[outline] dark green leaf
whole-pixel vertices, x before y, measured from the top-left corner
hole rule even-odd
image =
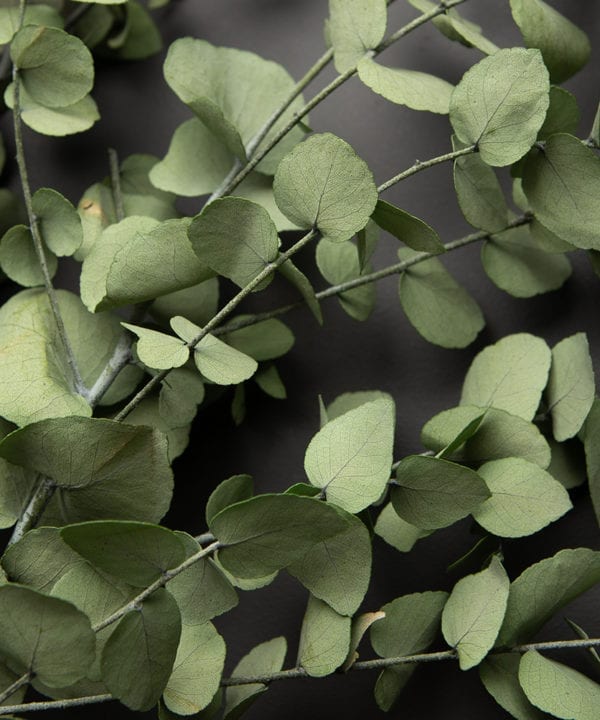
[[[350,618],[338,614],[329,605],[310,595],[304,618],[299,642],[298,659],[298,664],[303,667],[310,676],[321,677],[331,674],[343,663],[349,651],[351,622]]]
[[[418,218],[383,200],[378,200],[372,219],[382,229],[388,232],[413,250],[437,254],[446,251],[439,238],[437,232],[426,223]]]
[[[518,676],[519,664],[521,659],[519,654],[490,654],[479,667],[480,677],[486,689],[499,705],[518,720],[543,720],[547,717],[529,702],[520,685]]]
[[[221,482],[211,494],[206,505],[205,515],[207,524],[210,525],[214,517],[222,510],[235,503],[248,499],[253,496],[254,486],[251,475],[242,474],[235,475]]]

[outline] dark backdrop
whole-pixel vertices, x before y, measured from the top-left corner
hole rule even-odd
[[[203,531],[203,504],[218,481],[240,471],[254,474],[258,491],[279,491],[303,478],[303,450],[318,427],[318,393],[328,402],[341,392],[378,388],[392,393],[398,408],[396,457],[420,450],[419,429],[430,416],[457,403],[464,374],[475,352],[506,334],[523,331],[539,334],[552,344],[579,330],[588,334],[596,367],[600,369],[600,284],[584,257],[574,257],[575,273],[561,290],[538,298],[519,301],[497,290],[482,272],[477,246],[453,253],[445,262],[481,303],[488,324],[474,345],[463,351],[444,350],[424,342],[400,311],[394,277],[379,283],[377,311],[364,325],[350,320],[331,299],[324,305],[325,325],[321,330],[305,310],[288,316],[297,339],[295,349],[278,364],[290,397],[283,403],[249,392],[247,421],[237,429],[229,418],[229,395],[202,410],[194,426],[189,450],[176,464],[177,481],[173,509],[166,519],[169,525],[197,533]],[[95,93],[103,118],[90,133],[56,141],[27,132],[26,139],[33,184],[55,187],[76,202],[86,187],[107,173],[106,147],[114,146],[122,157],[138,151],[164,155],[173,131],[190,114],[161,79],[163,55],[131,66],[98,64]],[[328,8],[325,0],[179,0],[157,14],[166,44],[186,34],[256,52],[285,65],[298,78],[323,51],[322,24]],[[370,165],[379,183],[415,161],[449,151],[449,125],[445,117],[413,112],[384,101],[353,79],[313,112],[309,123],[316,131],[329,130],[345,138]],[[445,569],[474,543],[468,520],[418,543],[414,552],[403,556],[376,538],[373,580],[364,608],[373,609],[403,593],[450,588],[458,577]],[[351,676],[274,684],[247,715],[250,720],[344,717],[348,720],[383,717],[371,699],[375,673],[356,673]],[[283,633],[289,641],[288,666],[293,665],[307,592],[283,573],[270,588],[243,595],[239,607],[216,622],[229,644],[227,669],[256,644]],[[508,717],[481,688],[476,671],[461,673],[455,664],[436,664],[418,669],[391,717],[407,720],[500,720]],[[449,165],[431,169],[389,191],[386,198],[431,223],[447,242],[471,231],[457,209]],[[535,537],[505,544],[506,564],[512,578],[528,565],[565,547],[600,547],[587,489],[574,491],[575,510]],[[432,72],[454,83],[480,55],[446,40],[426,25],[384,54],[384,63]],[[596,44],[590,65],[565,86],[576,94],[582,108],[581,137],[588,134],[596,107],[600,73],[600,6],[588,0],[553,0],[553,5],[585,29]],[[510,20],[507,0],[472,0],[460,9],[465,15],[489,28],[489,35],[500,47],[521,42]],[[600,588],[574,603],[567,613],[593,635],[600,635]],[[128,712],[114,704],[72,712],[74,717],[122,717]],[[406,2],[396,2],[390,13],[390,30],[399,27],[416,15]],[[387,236],[376,256],[377,267],[394,261],[398,242]],[[539,637],[571,637],[560,615]],[[285,288],[274,285],[263,302],[273,308],[285,297]],[[571,652],[568,660],[586,669],[586,657]],[[0,124],[5,135],[10,135],[7,117]],[[332,76],[331,72],[316,83],[314,90]],[[187,201],[186,210],[193,213],[196,203]],[[10,180],[16,188],[15,166]]]

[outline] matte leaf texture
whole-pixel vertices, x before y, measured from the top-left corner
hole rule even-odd
[[[600,446],[596,440],[600,435],[600,400],[596,398],[587,419],[584,434],[584,441],[588,482],[593,505],[598,523],[600,526]]]
[[[523,655],[519,668],[519,680],[524,691],[530,702],[539,708],[555,717],[567,720],[595,720],[600,702],[600,685],[581,673],[556,661],[551,660],[532,650]]]
[[[298,579],[315,597],[324,601],[341,615],[352,615],[357,611],[365,596],[370,583],[372,555],[370,534],[364,523],[358,518],[334,506],[338,516],[347,522],[347,529],[337,535],[320,541],[300,559],[295,561],[287,568],[289,573]]]
[[[274,359],[283,356],[293,347],[295,339],[293,333],[282,321],[275,318],[271,318],[230,332],[225,335],[226,342],[231,346],[260,362]],[[243,321],[252,317],[243,315],[233,318],[232,323]]]
[[[163,696],[166,707],[179,715],[192,715],[208,707],[219,688],[226,652],[225,642],[211,622],[195,626],[183,626],[176,658]]]
[[[539,405],[542,391],[546,385],[551,363],[551,350],[542,339],[526,333],[518,333],[506,337],[481,351],[474,359],[465,378],[460,401],[461,405],[491,406],[505,411],[529,421],[533,419]]]
[[[43,519],[50,524],[62,524],[103,517],[159,521],[169,508],[173,487],[173,477],[167,458],[165,437],[147,427],[136,427],[107,420],[78,417],[50,419],[31,424],[12,433],[0,443],[0,455],[11,462],[51,478],[57,488]]]
[[[49,188],[41,188],[34,193],[32,200],[33,209],[38,220],[42,236],[49,249],[58,256],[69,256],[74,254],[82,244],[83,236],[81,221],[77,212],[71,203],[58,192]]]
[[[549,103],[549,78],[539,50],[504,49],[481,61],[467,71],[453,93],[450,104],[450,120],[458,139],[469,145],[476,144],[484,162],[494,166],[510,165],[524,156],[534,143],[545,118]]]
[[[133,611],[124,616],[106,643],[102,656],[102,678],[111,694],[132,710],[147,711],[156,705],[169,679],[175,660],[181,632],[181,622],[176,602],[164,588],[160,588],[147,599],[138,610]]]
[[[304,668],[311,677],[323,677],[332,673],[342,665],[349,651],[350,643],[351,619],[335,612],[329,605],[310,595],[304,618],[299,642],[298,659],[298,664]]]
[[[569,92],[561,87],[553,85],[550,89],[550,103],[544,124],[540,130],[538,136],[538,140],[546,140],[556,133],[565,133],[576,134],[580,119],[580,113],[578,104],[576,98]]]
[[[0,241],[0,266],[4,274],[17,283],[25,287],[35,287],[44,285],[44,278],[28,227],[24,225],[15,225],[6,232]],[[54,254],[46,249],[45,254],[49,276],[54,278],[57,268],[57,260]]]
[[[335,68],[340,74],[355,68],[361,58],[370,50],[375,49],[384,38],[387,21],[387,9],[386,0],[329,0],[329,30],[331,42],[334,52],[334,58]]]
[[[600,553],[586,548],[560,550],[556,555],[536,563],[525,570],[511,585],[506,615],[497,642],[498,646],[509,646],[529,639],[560,609],[600,581]]]
[[[230,346],[213,336],[209,334],[196,344],[193,350],[194,361],[198,369],[208,380],[219,385],[226,385],[237,384],[250,378],[256,372],[258,365],[254,359]],[[177,316],[171,319],[171,328],[187,343],[192,342],[202,329],[182,317]]]
[[[389,544],[400,552],[409,552],[418,540],[430,534],[407,522],[398,516],[391,502],[383,508],[378,517],[374,528],[374,532]]]
[[[483,527],[494,535],[502,537],[520,537],[533,534],[562,516],[572,508],[568,494],[561,483],[556,480],[548,473],[536,465],[525,460],[516,458],[508,458],[484,464],[478,471],[492,494],[482,505],[473,512],[474,519]]]
[[[48,5],[26,6],[23,25],[40,25],[61,28],[63,27],[63,19],[58,10]],[[5,44],[10,42],[12,38],[19,28],[20,11],[17,3],[12,6],[0,7],[0,44]]]
[[[348,521],[332,507],[315,499],[291,495],[262,495],[230,506],[219,513],[212,520],[209,528],[223,546],[219,551],[219,559],[227,571],[241,578],[256,578],[263,577],[288,566],[306,554],[318,543],[347,531]]]
[[[170,336],[163,333],[126,323],[121,323],[125,328],[137,336],[136,352],[140,360],[150,368],[161,369],[179,368],[186,363],[189,357],[189,349],[181,339]]]
[[[505,229],[509,221],[509,212],[503,192],[494,170],[483,162],[479,154],[472,154],[457,158],[454,163],[454,185],[459,205],[464,217],[473,227],[491,232],[498,232]]]
[[[253,496],[254,486],[252,476],[245,474],[235,475],[221,482],[213,491],[207,501],[205,511],[206,522],[210,526],[213,518],[222,510],[235,503],[248,499]]]
[[[166,81],[182,101],[187,104],[205,125],[233,154],[242,160],[246,160],[246,147],[279,106],[286,100],[294,88],[294,81],[283,67],[249,52],[223,47],[216,47],[203,40],[188,38],[177,39],[170,47],[165,61],[164,72]],[[302,138],[304,133],[300,128],[294,128],[258,166],[260,171],[272,174],[282,156]],[[303,99],[299,95],[258,147],[264,147],[303,105]]]
[[[401,305],[410,322],[425,339],[434,344],[449,348],[463,348],[472,343],[485,324],[484,317],[478,304],[467,291],[452,276],[437,258],[432,258],[401,272],[398,291]],[[398,253],[400,260],[408,260],[415,254],[411,251],[401,249]]]
[[[543,149],[537,148],[532,151],[525,164],[523,174],[523,189],[535,215],[544,226],[564,240],[580,248],[600,250],[600,236],[597,229],[600,218],[600,210],[596,201],[597,195],[600,190],[600,159],[578,139],[566,133],[561,133],[553,136],[547,141]]]
[[[425,222],[403,210],[383,200],[378,200],[372,219],[380,228],[388,232],[415,251],[433,253],[443,253],[445,250],[437,232]]]
[[[304,300],[307,306],[319,324],[323,325],[323,318],[319,302],[315,294],[315,290],[306,276],[293,264],[291,260],[288,260],[277,269],[281,275],[296,288]]]
[[[465,577],[456,584],[444,608],[442,616],[442,630],[445,640],[457,650],[461,670],[467,670],[479,664],[493,646],[503,621],[509,592],[510,581],[500,561],[495,556],[488,568],[476,574]]]
[[[283,666],[287,649],[287,644],[284,637],[277,637],[258,645],[242,658],[232,672],[232,677],[254,677],[271,674],[280,671]],[[225,707],[224,720],[237,720],[250,705],[255,701],[256,697],[267,690],[267,685],[257,683],[239,686],[227,687],[225,694]]]
[[[61,530],[61,537],[67,544],[94,566],[137,587],[146,587],[159,578],[164,572],[177,566],[185,560],[186,550],[183,540],[175,533],[161,526],[144,523],[109,521],[95,521],[67,526]]]
[[[42,682],[51,687],[61,687],[74,682],[85,676],[94,659],[95,651],[95,637],[88,618],[72,604],[19,585],[8,584],[0,586],[0,654],[12,671],[20,675],[30,671]]]
[[[83,99],[92,88],[94,75],[93,62],[90,52],[81,40],[59,29],[40,26],[25,26],[14,36],[10,49],[12,61],[19,72],[24,89],[32,100],[48,108],[60,108],[71,105]]]
[[[201,262],[220,274],[230,279],[242,288],[250,282],[277,257],[279,244],[277,230],[267,211],[256,203],[240,198],[229,197],[213,201],[194,220],[189,228],[188,234],[194,251]],[[261,289],[266,285],[261,284]]]
[[[365,56],[358,64],[358,74],[361,81],[375,92],[391,102],[419,111],[427,111],[440,114],[448,114],[452,93],[454,89],[452,85],[446,81],[433,75],[413,70],[390,68],[380,65],[370,58]]]
[[[211,278],[191,287],[169,293],[158,298],[151,304],[150,313],[162,323],[166,324],[174,316],[181,315],[198,325],[203,326],[215,315],[218,309],[219,297],[219,283],[218,278]]]
[[[507,653],[495,653],[489,655],[479,666],[480,677],[486,689],[496,702],[512,716],[518,720],[544,720],[547,716],[543,714],[529,702],[519,682],[519,665],[522,657],[517,654]]]
[[[377,390],[368,390],[355,392],[343,393],[335,398],[332,402],[328,404],[325,411],[327,418],[327,422],[340,416],[369,402],[386,399],[391,402],[394,400],[390,394]]]
[[[312,484],[322,489],[327,499],[351,513],[359,512],[378,500],[385,490],[389,478],[392,461],[395,417],[393,401],[381,399],[363,405],[328,423],[313,437],[306,451],[304,465],[307,476]]]
[[[396,472],[396,484],[392,487],[391,500],[394,508],[398,515],[407,522],[421,529],[431,530],[451,525],[474,511],[490,494],[482,478],[476,473],[468,468],[440,459],[415,455],[403,458]]]
[[[561,83],[579,71],[588,61],[590,54],[590,43],[585,33],[543,0],[510,0],[512,15],[522,34],[527,47],[537,48],[541,51],[544,62],[549,71],[552,82]]]
[[[552,350],[552,361],[546,397],[552,417],[554,438],[560,442],[575,436],[581,428],[594,402],[595,388],[594,370],[592,364],[587,337],[584,333],[577,333],[559,342]]]
[[[501,289],[516,297],[526,298],[556,290],[562,286],[571,275],[572,269],[569,260],[563,254],[550,254],[540,249],[528,226],[520,226],[495,235],[486,241],[482,248],[481,257],[483,267],[489,278]]]
[[[287,154],[278,166],[273,187],[276,202],[282,212],[299,227],[304,229],[317,228],[325,238],[335,242],[347,240],[365,227],[375,207],[377,200],[377,190],[371,172],[366,164],[345,141],[329,133],[314,135]]]

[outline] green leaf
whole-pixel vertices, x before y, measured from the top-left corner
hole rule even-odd
[[[233,504],[250,498],[253,494],[254,486],[251,475],[241,474],[235,475],[221,482],[211,494],[206,504],[205,515],[207,524],[210,525],[214,517],[222,510]]]
[[[351,513],[359,512],[378,500],[385,491],[393,459],[394,421],[394,404],[387,399],[380,399],[363,405],[328,423],[313,437],[306,451],[304,465],[307,476],[312,484],[322,489],[327,499]]]
[[[521,457],[544,468],[549,466],[551,458],[550,449],[546,440],[537,427],[519,417],[494,408],[485,409],[475,406],[463,405],[440,413],[426,423],[421,432],[421,440],[426,447],[454,460],[464,461],[470,464],[478,464],[506,457]],[[457,448],[451,453],[445,451],[466,428],[481,417],[482,412],[486,413],[472,436],[468,438],[462,448]]]
[[[543,149],[537,148],[530,154],[524,167],[523,188],[533,212],[544,226],[562,239],[580,248],[600,250],[600,241],[597,228],[600,221],[600,210],[596,201],[600,187],[600,160],[593,151],[576,138],[567,134],[556,134],[547,141]]]
[[[377,200],[377,190],[371,172],[366,164],[345,141],[329,133],[313,135],[285,156],[277,168],[273,188],[277,205],[286,216],[301,228],[317,228],[325,238],[335,242],[347,240],[366,225],[375,207]]]
[[[474,511],[490,494],[482,478],[476,473],[468,468],[440,459],[415,455],[403,458],[396,472],[396,485],[392,487],[391,500],[394,508],[398,515],[407,522],[421,529],[431,530],[451,525]]]
[[[552,417],[554,438],[560,442],[575,436],[581,428],[594,402],[595,388],[594,371],[587,338],[584,333],[577,333],[559,342],[552,350],[552,360],[546,398]]]
[[[205,125],[233,154],[242,160],[246,159],[246,147],[272,115],[294,90],[295,83],[285,69],[276,63],[265,60],[252,53],[231,48],[215,47],[205,41],[188,38],[182,38],[171,44],[164,67],[166,81],[182,101],[187,104]],[[294,146],[303,136],[303,130],[295,127],[257,167],[260,171],[272,174],[282,156]],[[290,106],[260,144],[259,149],[266,146],[305,103],[300,95]],[[196,72],[199,67],[204,69],[202,73]]]
[[[180,367],[186,363],[189,357],[189,349],[182,340],[173,337],[160,332],[127,323],[121,322],[122,326],[137,336],[136,352],[139,358],[147,367],[158,369],[168,369]]]
[[[280,357],[286,354],[293,347],[295,339],[291,330],[282,321],[272,318],[226,333],[224,338],[227,344],[260,362]],[[241,315],[232,319],[232,323],[241,322],[252,317],[248,315]]]
[[[581,673],[558,662],[548,659],[533,649],[522,657],[519,668],[519,681],[527,697],[532,704],[555,717],[571,720],[595,720],[600,700],[600,685]]]
[[[546,140],[556,133],[565,133],[576,134],[580,119],[580,113],[576,98],[569,92],[563,88],[554,85],[550,89],[550,103],[544,124],[540,130],[538,136],[538,140]]]
[[[489,567],[478,573],[464,577],[454,587],[442,613],[442,632],[449,645],[457,650],[461,670],[467,670],[479,664],[493,646],[503,621],[506,609],[510,583],[509,579],[500,561],[494,556]]]
[[[275,399],[286,399],[287,395],[286,389],[275,365],[272,365],[258,370],[253,379],[264,393]]]
[[[166,512],[170,503],[173,485],[172,474],[166,456],[166,444],[163,436],[147,427],[135,427],[109,420],[70,417],[43,420],[13,432],[0,443],[0,454],[6,459],[52,479],[57,488],[43,518],[47,524],[59,524],[103,517],[158,521]]]
[[[589,483],[590,494],[598,523],[600,526],[600,445],[597,440],[600,435],[600,401],[596,398],[593,404],[584,427],[584,443],[586,459],[587,475]]]
[[[168,585],[169,592],[174,596],[180,611],[183,626],[196,626],[204,624],[213,618],[226,612],[238,604],[238,597],[232,585],[223,572],[211,558],[203,558],[195,563],[172,579]],[[199,544],[190,536],[184,533],[176,533],[186,547],[186,558],[201,550]]]
[[[374,532],[389,544],[400,552],[409,552],[420,538],[426,537],[429,533],[407,522],[398,516],[391,502],[387,503],[379,515],[374,528]]]
[[[16,674],[3,665],[0,664],[0,691],[3,691],[12,685],[20,677]],[[3,705],[9,705],[20,704],[23,702],[27,688],[23,687],[18,690],[7,697],[4,701],[0,703],[0,707]]]
[[[542,0],[510,0],[512,15],[522,34],[527,47],[539,49],[550,74],[551,80],[556,83],[563,82],[580,70],[588,61],[590,54],[590,45],[587,35],[571,22]]]
[[[193,197],[212,193],[222,182],[231,168],[233,161],[232,153],[226,146],[217,141],[212,132],[196,117],[186,121],[176,129],[165,157],[153,167],[150,173],[150,180],[158,188],[186,197]]]
[[[509,220],[509,213],[504,194],[494,170],[483,162],[479,154],[471,154],[456,158],[454,164],[454,185],[459,205],[464,217],[473,227],[490,232],[499,232],[507,227]]]
[[[360,60],[370,50],[375,49],[384,38],[387,21],[387,8],[385,0],[329,0],[329,29],[331,44],[334,51],[334,62],[336,70],[341,74],[354,69]]]
[[[382,657],[392,657],[407,656],[424,651],[434,640],[439,630],[442,610],[448,596],[446,592],[426,592],[407,595],[398,598],[382,607],[385,617],[372,625],[370,632],[371,642],[376,653]],[[386,711],[390,709],[401,692],[416,666],[409,664],[392,668],[386,668],[379,676],[375,689],[376,702],[382,710]]]
[[[181,564],[186,558],[186,548],[180,536],[164,527],[147,523],[110,520],[108,521],[96,521],[66,526],[61,531],[61,538],[72,548],[94,566],[137,587],[146,587],[162,576],[165,571]]]
[[[317,265],[322,276],[332,285],[342,284],[360,277],[361,271],[357,247],[352,242],[343,243],[333,243],[325,239],[318,242],[316,256]],[[376,297],[374,284],[370,283],[342,293],[337,296],[341,306],[353,319],[364,322],[371,314],[375,305]],[[367,266],[365,270],[370,273],[371,267]]]
[[[4,188],[0,188],[0,233],[3,234],[13,226],[17,224],[23,224],[27,222],[26,212],[20,199],[12,192]]]
[[[348,524],[346,530],[316,543],[304,556],[294,562],[287,568],[289,573],[295,577],[317,598],[325,602],[340,615],[353,615],[358,609],[363,600],[368,589],[371,573],[371,539],[368,529],[360,519],[332,505],[338,516]]]
[[[38,220],[42,236],[49,249],[58,256],[69,256],[74,254],[81,245],[83,240],[83,235],[80,217],[71,203],[59,193],[49,188],[40,188],[33,194],[32,203],[34,212]]]
[[[42,682],[51,687],[62,687],[83,678],[94,660],[95,648],[95,637],[88,618],[72,604],[56,598],[52,598],[29,588],[19,585],[8,584],[0,586],[0,653],[11,670],[19,675],[30,671]]]
[[[442,253],[446,250],[440,240],[438,233],[425,222],[401,209],[383,200],[378,200],[372,219],[380,228],[388,232],[412,249],[416,251],[431,253]]]
[[[333,420],[351,410],[353,410],[367,403],[377,400],[386,400],[393,403],[393,397],[387,393],[376,390],[371,391],[363,391],[344,393],[335,398],[326,408],[327,421]]]
[[[40,5],[30,5],[26,7],[24,18],[23,25],[42,25],[48,27],[63,28],[63,19],[58,10],[47,4]],[[10,42],[14,35],[20,27],[20,11],[18,3],[13,3],[12,7],[0,7],[0,45],[4,45]]]
[[[219,551],[219,560],[229,572],[241,578],[256,578],[263,577],[288,566],[302,557],[320,542],[346,531],[348,526],[347,520],[332,507],[315,499],[291,495],[262,495],[227,507],[212,518],[209,528],[223,546]]]
[[[224,664],[226,652],[225,641],[210,622],[192,627],[184,625],[172,672],[164,692],[164,702],[168,709],[180,715],[191,715],[207,708],[218,691]]]
[[[1,239],[0,248],[0,266],[3,272],[12,280],[25,287],[34,287],[44,285],[45,280],[33,242],[31,234],[28,227],[24,225],[16,225],[8,230]],[[57,259],[52,252],[45,250],[48,272],[51,278],[55,275],[57,268]]]
[[[321,309],[313,287],[307,277],[293,264],[291,260],[288,260],[279,266],[278,270],[283,277],[289,282],[294,285],[301,295],[309,309],[320,325],[324,324]]]
[[[352,620],[350,639],[350,647],[344,663],[341,669],[346,673],[360,656],[357,650],[365,634],[374,623],[385,617],[385,613],[382,611],[364,613],[356,616]]]
[[[464,288],[460,286],[437,258],[432,258],[407,269],[401,273],[399,283],[399,296],[402,307],[411,323],[426,340],[440,346],[450,348],[463,348],[470,344],[485,325],[484,319],[478,304]],[[402,261],[410,260],[414,255],[413,251],[401,250],[397,253]]]
[[[526,333],[520,333],[507,336],[483,350],[476,356],[467,373],[463,386],[460,404],[498,408],[529,421],[533,419],[539,405],[542,391],[546,385],[551,363],[551,352],[544,340]]]
[[[273,190],[273,178],[258,172],[251,172],[237,187],[233,192],[234,195],[256,203],[262,206],[269,214],[279,232],[294,230],[298,230],[298,226],[284,215],[278,207],[275,201]]]
[[[368,56],[358,62],[358,74],[361,81],[375,92],[391,102],[420,111],[427,111],[440,114],[448,114],[453,90],[453,86],[446,81],[433,75],[413,70],[390,68],[380,65]]]
[[[345,661],[350,645],[351,619],[339,614],[328,605],[315,597],[310,596],[303,620],[298,653],[298,664],[306,670],[307,674],[313,677],[323,677],[332,673]]]
[[[127,416],[128,424],[136,426],[149,426],[166,437],[167,458],[170,463],[182,453],[188,445],[190,430],[190,422],[182,422],[179,415],[174,417],[168,412],[164,414],[164,403],[157,396],[145,398]]]
[[[198,325],[203,326],[217,313],[219,301],[219,285],[218,278],[211,278],[193,286],[164,295],[155,300],[150,307],[151,314],[165,324],[174,316],[181,315]]]
[[[285,637],[278,637],[258,645],[242,658],[232,672],[232,677],[257,677],[265,675],[269,675],[282,669],[287,648]],[[256,697],[266,691],[268,685],[256,683],[244,685],[228,687],[225,693],[225,707],[224,720],[237,720],[248,707],[255,701]]]
[[[484,162],[495,167],[509,165],[520,159],[531,148],[544,121],[549,103],[549,79],[539,51],[513,48],[504,49],[481,61],[467,71],[452,95],[450,106],[450,120],[456,134],[461,141],[469,145],[476,144]]]
[[[536,708],[530,704],[520,685],[518,674],[521,657],[517,654],[499,654],[495,653],[488,656],[479,667],[479,671],[482,682],[488,692],[505,711],[518,720],[543,720],[547,717]]]
[[[277,257],[279,242],[276,228],[268,213],[262,206],[242,198],[227,197],[210,203],[191,223],[188,233],[193,249],[200,261],[221,275],[230,279],[243,289],[247,285]],[[263,289],[269,281],[268,277],[265,282],[255,289]]]
[[[548,473],[534,464],[520,458],[507,458],[487,463],[478,469],[492,495],[482,505],[473,512],[474,519],[484,528],[495,535],[502,537],[522,537],[537,532],[569,511],[572,507],[568,494],[562,485]]]
[[[226,385],[237,384],[250,378],[256,371],[258,366],[255,360],[209,334],[196,344],[193,350],[195,364],[202,374],[210,381],[220,385]],[[189,343],[201,332],[201,328],[181,317],[177,316],[171,319],[171,327],[185,342]]]
[[[195,370],[188,367],[172,370],[161,382],[161,387],[159,395],[159,413],[166,423],[172,427],[181,427],[192,422],[196,414],[198,405],[202,403],[205,395],[204,383]]]
[[[19,73],[24,89],[32,100],[48,108],[60,108],[71,105],[83,99],[92,89],[94,72],[92,56],[81,40],[59,29],[41,26],[26,26],[17,32],[11,43],[10,50],[12,60]]]
[[[506,615],[497,642],[497,646],[509,646],[529,640],[557,611],[600,581],[600,553],[586,548],[562,550],[552,557],[543,560],[527,568],[511,585]]]
[[[111,50],[111,55],[123,60],[135,60],[147,58],[159,52],[162,48],[162,40],[161,35],[150,14],[137,0],[129,0],[125,7],[126,12],[125,27],[120,33],[107,39],[107,45]]]
[[[139,609],[124,616],[106,643],[102,656],[102,678],[111,694],[132,710],[147,711],[156,705],[169,679],[176,655],[181,632],[181,622],[176,602],[164,588],[160,588],[145,601]]]

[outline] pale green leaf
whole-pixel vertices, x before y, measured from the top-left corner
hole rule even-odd
[[[164,692],[164,702],[168,709],[179,715],[192,715],[208,707],[218,691],[224,664],[226,651],[225,641],[210,622],[192,627],[184,625],[172,672]]]
[[[440,346],[450,348],[462,348],[468,346],[482,329],[485,323],[480,307],[472,297],[452,276],[437,258],[432,258],[413,266],[402,272],[399,282],[399,296],[402,307],[411,323],[426,340]],[[400,250],[398,254],[401,261],[408,260],[414,255],[414,251]]]
[[[430,533],[420,529],[399,517],[390,501],[383,509],[379,515],[375,524],[374,532],[390,545],[400,552],[409,552],[418,540],[426,536]]]
[[[473,512],[474,519],[489,532],[500,537],[522,537],[537,532],[569,511],[572,507],[568,494],[562,485],[544,470],[534,464],[520,458],[506,458],[484,464],[478,471],[492,494],[488,499]]]
[[[34,287],[44,285],[45,280],[33,242],[31,234],[28,227],[24,225],[15,225],[6,232],[0,242],[0,266],[3,272],[12,280],[25,287]],[[54,277],[57,269],[57,261],[56,256],[46,249],[44,252],[50,277]]]
[[[332,507],[315,499],[291,495],[263,495],[229,506],[212,518],[209,528],[223,546],[219,552],[219,560],[228,571],[241,578],[256,578],[263,577],[290,565],[311,550],[320,542],[347,531],[348,521]]]
[[[273,190],[273,178],[258,172],[251,172],[237,187],[233,192],[234,195],[256,203],[262,206],[269,214],[279,232],[294,230],[298,229],[297,225],[286,217],[280,210],[275,201]]]
[[[576,134],[580,119],[580,113],[576,98],[569,92],[563,88],[553,85],[550,89],[550,103],[545,121],[540,130],[538,136],[538,140],[548,140],[553,134],[560,133],[565,133]]]
[[[407,522],[421,529],[431,530],[448,526],[468,515],[490,496],[489,492],[482,478],[471,469],[440,459],[414,455],[403,458],[396,472],[396,484],[392,487],[391,500],[394,508],[398,515]]]
[[[457,650],[461,670],[467,670],[479,664],[493,646],[503,621],[509,592],[510,581],[500,561],[494,556],[489,567],[478,573],[462,578],[454,587],[442,613],[442,632],[449,645]]]
[[[336,242],[347,240],[366,225],[375,207],[377,200],[377,190],[371,172],[366,164],[345,141],[328,133],[313,136],[295,148],[284,157],[277,169],[273,186],[276,202],[282,212],[299,227],[307,229],[317,228],[324,237]]]
[[[531,650],[522,657],[519,668],[519,681],[528,699],[532,704],[555,717],[567,720],[596,720],[600,703],[600,685],[578,671],[543,656],[535,650]]]
[[[378,500],[385,490],[391,469],[394,434],[394,404],[386,398],[364,404],[328,423],[313,437],[306,451],[304,464],[307,475],[312,484],[322,489],[327,499],[352,513],[359,512]]]
[[[267,211],[260,205],[242,198],[227,197],[210,203],[193,221],[188,230],[188,235],[194,251],[202,264],[206,265],[221,275],[230,279],[243,289],[248,284],[277,257],[279,244],[277,230]],[[268,278],[258,287],[262,289],[269,282]]]
[[[32,200],[33,209],[38,221],[43,239],[50,250],[58,256],[69,256],[76,252],[83,240],[83,235],[80,217],[71,203],[59,193],[49,188],[40,188],[34,194]]]
[[[559,610],[584,592],[600,582],[600,553],[586,548],[566,549],[527,568],[511,585],[506,615],[497,642],[498,646],[510,646],[530,639]]]
[[[600,250],[600,237],[598,230],[600,211],[597,200],[600,189],[600,160],[593,151],[576,138],[567,134],[556,134],[547,141],[543,149],[539,148],[533,151],[525,164],[523,178],[523,188],[532,210],[543,225],[562,239],[580,248]]]
[[[63,27],[63,19],[58,10],[48,4],[41,4],[37,5],[29,4],[25,9],[23,25],[38,25],[61,28]],[[0,7],[0,45],[4,45],[10,42],[12,38],[20,26],[20,10],[18,2],[14,1],[11,6],[4,6]]]
[[[226,333],[224,339],[227,344],[260,362],[280,357],[286,354],[293,346],[295,339],[291,330],[282,321],[272,318]],[[241,315],[232,319],[232,324],[248,319],[252,316]]]
[[[551,352],[544,340],[526,333],[520,333],[507,336],[483,350],[476,356],[467,373],[463,386],[460,404],[498,408],[529,421],[533,419],[539,405],[542,391],[546,385],[551,363]]]
[[[417,251],[437,254],[445,251],[437,232],[425,222],[403,210],[383,200],[378,200],[372,219],[380,228],[388,232],[412,249]]]
[[[546,395],[546,399],[552,416],[554,438],[560,442],[575,436],[581,428],[594,402],[595,390],[594,371],[587,338],[584,333],[577,333],[559,342],[552,350],[552,362]]]
[[[477,145],[483,161],[490,165],[499,166],[509,165],[523,157],[535,141],[538,132],[544,121],[549,102],[549,79],[539,51],[514,48],[501,50],[473,66],[464,76],[452,95],[450,106],[450,120],[457,136],[464,143]]]
[[[350,643],[351,619],[338,613],[327,604],[314,597],[310,596],[303,620],[298,651],[298,665],[302,666],[311,677],[323,677],[332,673],[344,662],[349,651]]]
[[[386,0],[330,0],[329,5],[330,15],[328,25],[330,39],[334,52],[334,62],[336,70],[341,74],[355,68],[360,59],[370,50],[375,49],[383,39],[385,33],[387,21],[387,11]]]
[[[454,185],[459,205],[466,220],[474,227],[489,232],[499,232],[507,227],[509,220],[509,213],[504,194],[494,170],[483,162],[479,154],[471,154],[456,158],[454,165]]]
[[[590,53],[590,43],[585,33],[543,0],[510,0],[512,15],[522,34],[527,47],[539,49],[550,74],[552,81],[558,83],[562,82],[576,73],[587,63]]]
[[[186,363],[189,357],[189,349],[182,340],[173,337],[160,332],[127,323],[120,324],[138,337],[136,349],[139,358],[147,367],[158,369],[168,369],[180,367]]]
[[[391,102],[420,111],[427,111],[440,114],[448,114],[453,90],[453,86],[446,81],[433,75],[414,70],[390,68],[380,65],[367,56],[358,62],[358,74],[361,81],[375,92]]]
[[[62,687],[83,678],[94,660],[95,650],[95,637],[88,618],[72,604],[19,585],[8,584],[0,586],[0,652],[10,670],[20,675],[30,671],[42,682],[51,687]]]
[[[348,393],[344,393],[335,398],[332,402],[328,404],[326,409],[327,421],[333,420],[351,410],[353,410],[369,402],[377,400],[387,400],[393,403],[393,397],[387,393],[376,390],[371,391],[361,391]]]
[[[521,657],[517,654],[494,654],[489,655],[479,666],[479,672],[483,685],[496,702],[512,716],[518,720],[544,720],[545,716],[529,702],[520,685],[518,674]]]
[[[132,710],[147,711],[156,705],[169,679],[176,655],[181,632],[181,622],[176,602],[163,587],[147,598],[138,610],[124,616],[106,643],[102,656],[102,678],[111,694]]]

